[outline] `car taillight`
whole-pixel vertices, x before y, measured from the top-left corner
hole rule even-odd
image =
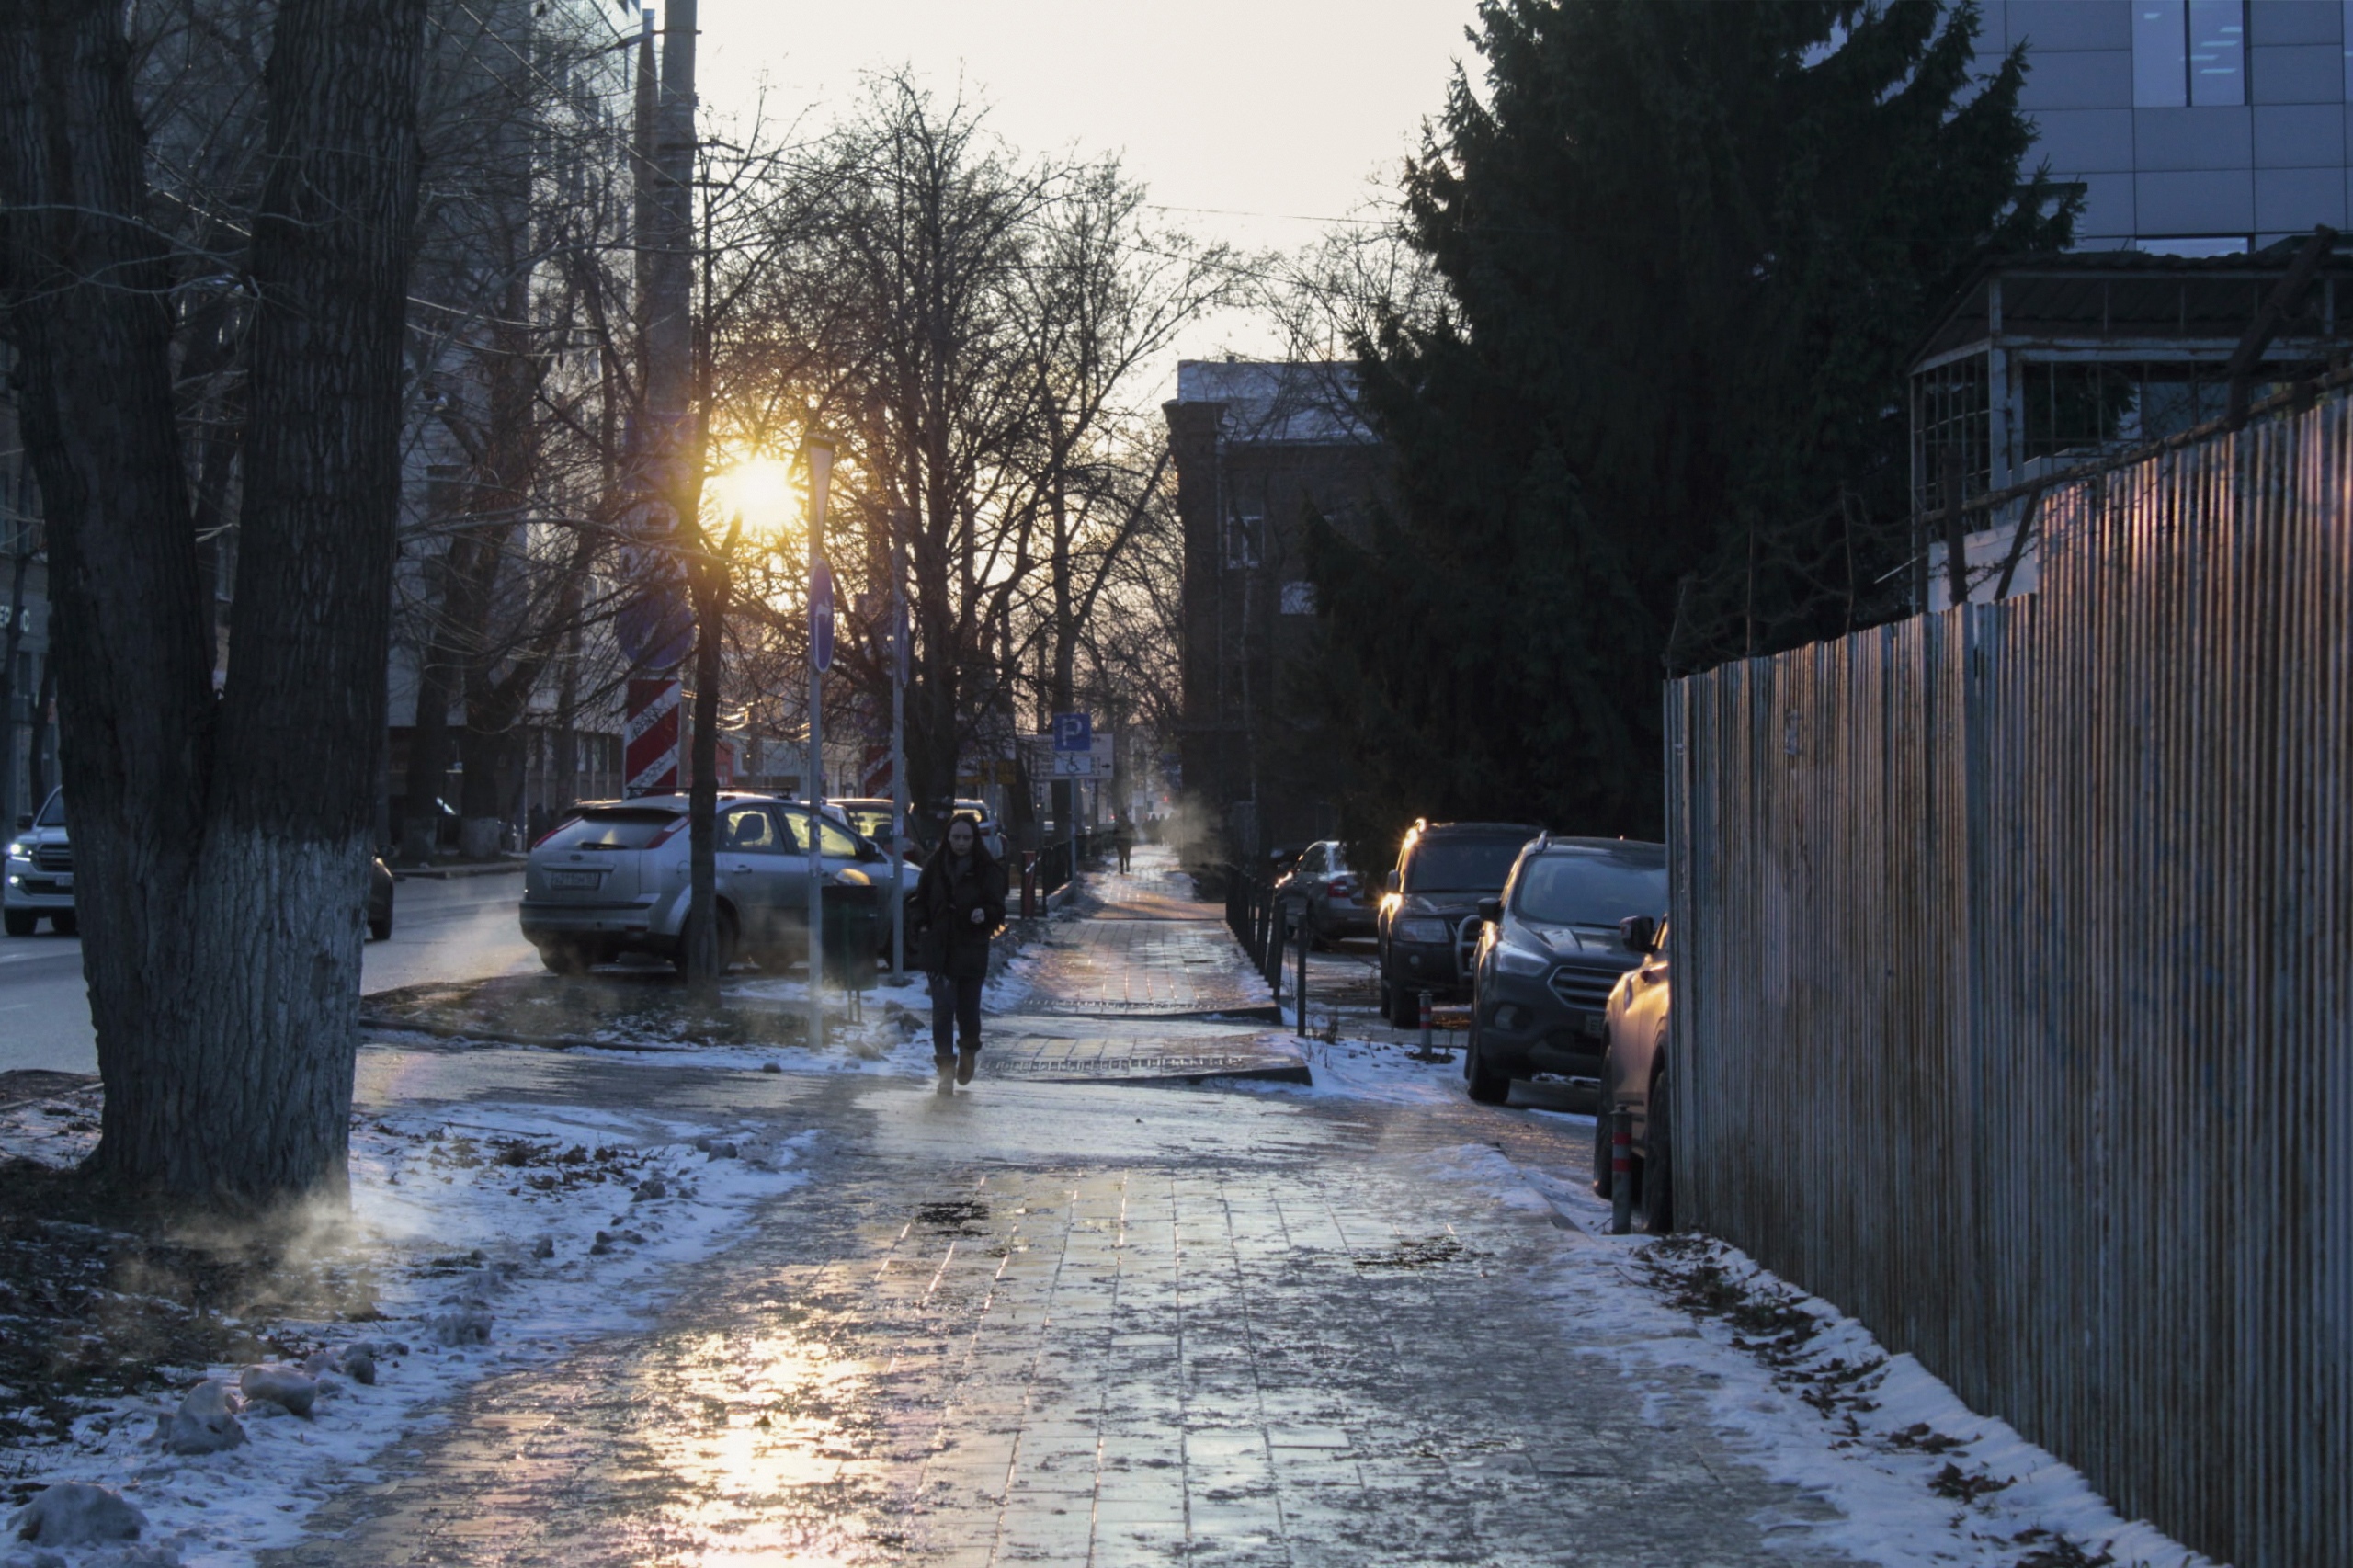
[[[1358,885],[1354,879],[1349,877],[1340,877],[1333,880],[1328,886],[1329,894],[1334,897],[1351,898],[1355,896],[1358,891]]]

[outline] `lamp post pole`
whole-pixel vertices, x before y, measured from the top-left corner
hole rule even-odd
[[[910,652],[907,646],[910,632],[904,587],[904,541],[908,529],[908,514],[896,507],[890,513],[892,588],[891,592],[892,714],[891,759],[892,812],[891,838],[892,957],[893,975],[903,980],[906,973],[903,846],[905,837],[906,797],[904,775],[904,702]]]
[[[824,554],[824,524],[834,449],[831,440],[813,435],[804,444],[803,460],[809,472],[809,635],[808,754],[806,794],[811,808],[806,858],[808,869],[808,1039],[813,1047],[822,1048],[824,1041],[823,990],[823,903],[824,875],[821,834],[823,800],[822,709],[824,670],[831,655],[831,583]]]

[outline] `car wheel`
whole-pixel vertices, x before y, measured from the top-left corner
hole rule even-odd
[[[371,918],[368,923],[369,935],[371,940],[381,942],[389,940],[393,930],[393,918],[392,911],[388,908],[381,918]]]
[[[1417,994],[1401,983],[1391,982],[1386,990],[1386,1017],[1392,1025],[1401,1029],[1417,1029],[1419,1025],[1419,1004]]]
[[[38,916],[31,911],[8,910],[5,912],[5,929],[7,936],[17,937],[31,937],[35,931]]]
[[[586,955],[579,946],[571,943],[551,941],[539,945],[538,951],[544,968],[550,972],[562,975],[572,975],[585,972],[588,966]]]
[[[716,939],[717,956],[716,969],[718,975],[724,977],[734,961],[738,942],[735,918],[722,907],[717,914]],[[678,946],[672,957],[673,966],[682,977],[688,972],[688,954],[690,944],[691,924],[682,926]]]
[[[51,915],[51,921],[53,931],[61,937],[73,937],[78,935],[78,917],[75,912],[65,912]]]
[[[1671,1110],[1668,1076],[1664,1068],[1653,1075],[1646,1111],[1646,1135],[1642,1174],[1642,1189],[1647,1231],[1654,1234],[1670,1234],[1676,1228],[1672,1158]]]
[[[1477,1104],[1502,1104],[1508,1100],[1511,1080],[1507,1074],[1495,1072],[1485,1063],[1481,1044],[1481,1033],[1474,1010],[1465,1052],[1465,1071],[1468,1097]]]

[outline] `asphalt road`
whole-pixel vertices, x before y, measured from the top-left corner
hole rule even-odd
[[[367,944],[363,987],[370,992],[429,981],[479,978],[537,968],[536,953],[521,937],[516,917],[522,880],[519,872],[444,881],[404,881],[396,886],[393,935],[388,942]],[[35,937],[0,939],[0,1071],[32,1068],[87,1073],[97,1070],[78,938],[52,935],[44,921]]]

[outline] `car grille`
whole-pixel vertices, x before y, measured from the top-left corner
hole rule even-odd
[[[41,845],[34,850],[32,859],[38,869],[49,872],[67,872],[73,870],[73,857],[70,845]]]
[[[1602,1011],[1620,976],[1619,971],[1599,971],[1572,968],[1555,970],[1549,982],[1550,988],[1563,1002],[1574,1008],[1594,1011]]]

